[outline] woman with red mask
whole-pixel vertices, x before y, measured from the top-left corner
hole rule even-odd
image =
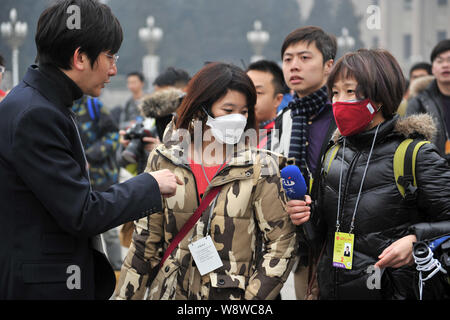
[[[416,232],[415,225],[421,222],[432,222],[450,219],[450,169],[433,144],[429,143],[422,144],[415,159],[415,175],[417,190],[404,199],[397,186],[394,173],[394,154],[401,143],[408,138],[419,140],[430,140],[435,130],[432,118],[424,115],[400,119],[396,112],[405,91],[405,80],[400,67],[394,57],[385,50],[362,50],[347,54],[338,61],[331,73],[327,83],[333,104],[333,112],[338,128],[322,164],[323,168],[319,183],[319,199],[313,199],[310,220],[324,240],[317,248],[322,250],[317,267],[317,277],[320,299],[416,299],[417,283],[414,279],[415,269],[412,251],[414,242],[422,240],[423,235]],[[294,224],[299,224],[309,219],[301,212],[306,210],[299,208],[289,213]],[[344,250],[348,245],[351,249],[350,256],[344,256]],[[434,236],[431,232],[426,237]]]

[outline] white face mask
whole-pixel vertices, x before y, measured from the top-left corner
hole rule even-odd
[[[226,144],[235,144],[239,142],[244,131],[247,121],[246,117],[241,114],[232,114],[213,118],[206,112],[208,116],[207,124],[211,129],[212,133],[214,137],[218,142]]]

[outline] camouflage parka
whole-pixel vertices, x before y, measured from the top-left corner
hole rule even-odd
[[[185,184],[178,187],[175,196],[163,200],[163,212],[153,214],[136,222],[131,246],[123,264],[116,294],[118,299],[144,299],[147,293],[147,299],[174,299],[179,300],[196,299],[273,299],[277,297],[292,268],[297,245],[296,228],[291,222],[286,211],[286,196],[281,183],[279,164],[284,158],[267,151],[259,151],[244,147],[240,152],[235,149],[233,158],[212,180],[204,195],[214,186],[223,186],[218,196],[203,213],[197,224],[193,227],[167,259],[160,269],[159,264],[169,244],[199,205],[195,177],[186,162],[182,160],[184,152],[179,145],[169,145],[167,143],[156,148],[150,155],[146,171],[168,169],[175,173]],[[188,248],[188,244],[206,236],[210,235],[224,266],[202,276],[199,272]],[[210,230],[206,227],[211,214]]]

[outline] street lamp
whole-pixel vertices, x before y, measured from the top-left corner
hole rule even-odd
[[[342,28],[341,35],[337,40],[338,47],[340,48],[342,53],[344,54],[352,49],[355,45],[355,39],[349,35],[349,31],[346,27]]]
[[[10,10],[10,21],[1,23],[0,28],[1,33],[8,43],[12,50],[12,60],[13,82],[13,86],[16,86],[19,82],[19,48],[24,41],[27,34],[27,23],[23,22],[17,21],[17,10],[14,8]]]
[[[140,39],[145,45],[147,49],[148,53],[143,59],[143,72],[145,76],[148,80],[149,90],[151,90],[153,86],[152,84],[154,80],[157,76],[159,71],[159,57],[155,53],[158,45],[163,37],[163,31],[161,28],[155,27],[155,20],[153,16],[148,16],[146,22],[147,26],[139,29],[139,33],[138,34]]]
[[[269,41],[270,37],[269,33],[266,31],[262,30],[262,25],[261,21],[255,19],[254,24],[254,30],[251,31],[247,33],[247,39],[252,46],[253,48],[254,54],[251,58],[251,62],[255,62],[255,61],[264,59],[264,56],[262,54],[263,49],[267,42]]]

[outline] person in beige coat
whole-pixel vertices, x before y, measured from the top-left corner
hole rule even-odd
[[[292,268],[297,242],[296,230],[286,212],[286,196],[282,186],[279,169],[287,159],[268,151],[258,151],[251,142],[255,126],[254,107],[256,100],[255,88],[245,72],[235,66],[222,63],[211,63],[202,68],[191,81],[187,90],[187,94],[177,112],[176,118],[168,125],[161,145],[150,154],[146,171],[150,172],[166,168],[174,172],[184,184],[179,186],[173,198],[164,200],[162,212],[146,217],[136,222],[131,246],[123,265],[116,295],[118,299],[160,299],[210,299],[276,299]],[[189,245],[209,235],[222,265],[201,275],[198,266],[191,253]],[[213,188],[221,186],[218,194],[203,213],[198,221],[161,265],[161,260],[169,245],[197,208],[200,202]],[[198,130],[206,134],[198,136]]]

